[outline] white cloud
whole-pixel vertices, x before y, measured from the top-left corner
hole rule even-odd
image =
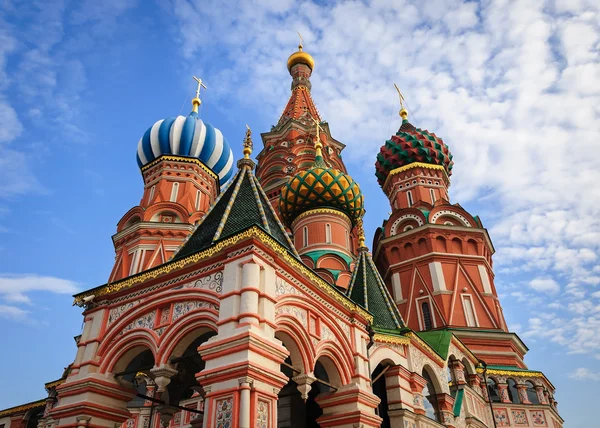
[[[49,276],[31,275],[20,275],[0,274],[0,297],[6,301],[14,303],[31,303],[30,293],[35,292],[48,292],[58,294],[73,294],[78,291],[79,285],[75,282],[68,280]]]
[[[554,294],[560,291],[560,287],[557,282],[550,278],[535,278],[529,282],[529,287],[535,290],[543,293],[547,293]]]
[[[578,368],[569,374],[569,378],[576,380],[587,381],[600,381],[600,373],[595,373],[586,368]]]
[[[4,305],[0,304],[0,317],[6,319],[16,321],[27,321],[27,316],[28,318],[29,311],[24,310],[14,306]]]

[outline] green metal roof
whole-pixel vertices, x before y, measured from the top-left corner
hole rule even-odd
[[[449,346],[451,341],[452,335],[451,331],[445,330],[435,330],[433,331],[428,331],[416,332],[417,335],[423,340],[433,349],[445,360],[448,356]]]
[[[238,162],[239,170],[226,189],[215,202],[200,222],[191,236],[175,255],[174,259],[180,259],[209,247],[220,240],[236,234],[253,226],[258,226],[276,240],[295,256],[299,257],[293,245],[273,209],[253,172],[254,162],[244,159]]]
[[[347,263],[348,269],[352,262],[352,258],[345,254],[341,252],[334,250],[317,250],[315,251],[308,252],[302,255],[304,256],[308,256],[313,262],[316,266],[317,261],[323,256],[329,254],[333,254],[343,259]]]
[[[362,306],[370,312],[374,316],[373,324],[373,328],[380,329],[395,330],[404,328],[404,323],[399,312],[390,295],[367,249],[363,247],[359,251],[358,261],[352,276],[347,294],[354,302]]]
[[[464,395],[464,389],[459,389],[456,394],[455,401],[453,409],[453,413],[455,417],[459,416],[461,412],[462,403]]]

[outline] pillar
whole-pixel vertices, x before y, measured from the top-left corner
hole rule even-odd
[[[527,392],[527,385],[521,384],[517,384],[517,387],[519,398],[522,404],[532,404],[528,397]]]
[[[317,423],[322,427],[333,428],[353,428],[358,426],[366,428],[379,428],[383,419],[375,414],[375,410],[380,402],[379,398],[370,392],[363,389],[355,383],[352,383],[341,387],[336,391],[331,393],[321,394],[316,398],[317,403],[323,411],[323,415],[317,419]]]
[[[248,377],[244,377],[237,380],[240,386],[240,400],[239,423],[239,428],[250,428],[250,413],[251,409],[250,406],[251,386],[254,380]]]
[[[468,377],[468,384],[477,392],[483,395],[486,397],[486,395],[484,395],[482,391],[482,387],[480,377],[476,374],[469,374]],[[487,388],[483,388],[486,389],[487,391]]]
[[[426,413],[424,407],[424,400],[422,392],[427,382],[423,377],[413,372],[410,377],[410,384],[413,396],[413,403],[414,413],[423,415]]]
[[[445,393],[441,393],[436,395],[440,417],[441,423],[450,428],[454,428],[455,426],[453,409],[455,400],[450,395]]]
[[[511,403],[511,401],[508,394],[508,384],[504,383],[497,383],[498,391],[500,398],[503,403]]]
[[[540,404],[548,404],[545,393],[544,394],[544,389],[542,385],[536,385],[535,388]]]
[[[455,380],[456,384],[461,385],[465,385],[467,382],[465,378],[464,369],[464,365],[461,361],[457,360],[452,360],[450,363],[450,367],[453,373],[453,377]]]

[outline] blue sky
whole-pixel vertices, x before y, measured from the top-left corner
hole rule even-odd
[[[92,1],[29,1],[0,2],[0,326],[4,351],[0,355],[4,382],[12,386],[0,390],[0,409],[43,397],[43,383],[56,379],[75,356],[73,337],[81,332],[80,308],[71,308],[71,294],[106,282],[115,256],[110,238],[120,217],[141,199],[142,181],[135,160],[136,144],[146,128],[159,119],[188,112],[195,87],[191,75],[201,76],[208,86],[200,116],[223,131],[239,157],[246,122],[258,136],[276,122],[288,98],[290,79],[284,63],[297,44],[297,29],[304,35],[306,49],[316,58],[312,95],[323,118],[329,122],[334,137],[348,145],[343,155],[349,170],[366,194],[366,227],[370,238],[389,206],[375,179],[373,165],[378,148],[399,127],[398,104],[393,81],[403,89],[413,123],[442,137],[456,157],[450,197],[472,213],[480,215],[496,246],[495,277],[507,321],[531,349],[525,360],[531,368],[543,370],[558,389],[559,408],[569,427],[584,427],[594,416],[595,392],[600,385],[600,219],[599,154],[596,142],[600,140],[600,12],[597,2],[584,0],[522,1],[434,1],[294,2],[290,0],[140,2],[136,0]]]

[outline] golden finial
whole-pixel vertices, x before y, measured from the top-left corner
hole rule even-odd
[[[363,222],[362,218],[357,221],[358,242],[359,249],[365,247],[365,235],[363,226]]]
[[[198,112],[198,107],[199,107],[201,103],[200,96],[200,91],[202,87],[206,89],[207,89],[206,85],[203,82],[203,81],[195,76],[193,76],[193,78],[197,83],[198,84],[196,92],[196,97],[192,100],[193,108],[193,112]]]
[[[297,31],[299,38],[299,43],[298,48],[300,52],[303,50],[303,38],[300,32],[298,31]]]
[[[408,113],[404,106],[404,97],[401,92],[398,86],[394,83],[394,85],[398,93],[400,99],[400,103],[401,109],[399,113],[403,120],[407,120],[408,114]]]
[[[249,159],[251,154],[253,150],[253,144],[251,136],[252,132],[249,126],[246,123],[246,128],[247,128],[243,144],[244,149],[243,150],[244,157],[245,159]]]
[[[315,123],[316,129],[316,137],[314,143],[314,147],[316,151],[316,156],[321,156],[322,158],[322,151],[323,145],[320,138],[320,131],[324,131],[320,125],[320,124],[314,117],[310,116],[311,120]]]

